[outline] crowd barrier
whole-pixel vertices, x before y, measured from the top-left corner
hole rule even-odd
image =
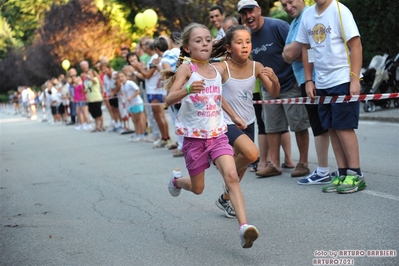
[[[316,96],[314,100],[308,97],[301,97],[280,99],[264,100],[258,100],[252,102],[255,104],[320,104],[339,103],[343,103],[361,101],[368,101],[372,100],[374,101],[388,99],[392,99],[399,98],[399,93],[386,93],[382,94],[369,94],[353,95],[325,96]],[[118,96],[110,97],[104,97],[104,100],[108,100],[114,98],[121,98],[123,107],[123,118],[124,120],[128,119],[128,114],[125,97],[122,95]],[[13,113],[13,105],[10,103],[0,103],[0,109],[2,112]],[[165,103],[142,103],[136,105],[165,105]],[[69,103],[66,107],[69,117],[70,115],[70,108]],[[45,115],[45,105],[43,101],[42,104],[43,112]]]
[[[283,99],[261,100],[252,101],[255,104],[320,104],[339,103],[343,103],[361,101],[379,100],[399,98],[399,93],[386,93],[382,94],[369,94],[353,95],[325,96],[316,96],[314,100],[308,97],[285,98]],[[143,103],[138,105],[165,105],[165,103]],[[117,98],[118,96],[113,97],[103,98],[106,99]]]

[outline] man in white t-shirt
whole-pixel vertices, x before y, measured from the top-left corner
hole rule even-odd
[[[299,87],[300,87],[302,97],[306,97],[305,75],[302,62],[302,44],[296,41],[296,37],[298,33],[303,12],[308,8],[303,0],[280,0],[281,5],[288,15],[294,19],[291,23],[282,55],[284,60],[291,65]],[[328,158],[329,136],[328,131],[322,128],[318,112],[318,106],[311,104],[305,105],[314,137],[314,141],[317,158],[317,168],[307,176],[299,180],[297,184],[304,185],[318,185],[329,184],[331,180],[328,163]]]

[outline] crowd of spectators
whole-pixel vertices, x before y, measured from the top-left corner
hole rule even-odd
[[[74,68],[69,69],[66,76],[62,75],[48,80],[42,85],[42,91],[38,93],[25,86],[19,87],[12,100],[15,114],[21,114],[33,120],[37,119],[36,109],[40,105],[46,108],[42,120],[54,125],[58,124],[73,125],[77,131],[128,133],[134,131],[129,141],[134,142],[143,141],[152,143],[154,148],[166,147],[174,150],[174,157],[184,156],[182,149],[183,137],[175,136],[177,142],[171,141],[169,123],[165,113],[167,109],[173,124],[179,109],[179,103],[166,107],[164,100],[167,93],[161,79],[161,73],[165,70],[175,70],[182,50],[179,45],[180,33],[174,32],[169,36],[161,36],[155,39],[146,36],[141,38],[132,51],[127,46],[121,47],[121,56],[126,62],[121,70],[117,71],[112,68],[107,58],[103,57],[91,67],[88,61],[80,62],[81,74]],[[251,170],[261,177],[268,177],[282,174],[282,168],[292,168],[291,177],[306,177],[298,182],[302,185],[330,183],[335,174],[328,169],[327,154],[331,132],[326,128],[322,128],[316,106],[290,105],[258,105],[254,105],[257,123],[259,158]],[[302,62],[302,44],[295,40],[302,14],[307,9],[305,3],[299,0],[292,1],[280,0],[284,9],[295,20],[291,25],[281,20],[262,16],[260,7],[255,0],[239,1],[237,7],[240,17],[226,16],[222,7],[218,6],[211,7],[209,11],[209,21],[217,31],[213,41],[217,42],[225,36],[228,29],[233,25],[244,24],[250,29],[252,46],[251,56],[256,61],[274,70],[279,80],[281,88],[278,98],[293,98],[307,95],[306,86],[314,84],[315,74],[305,80]],[[312,126],[318,158],[318,168],[311,172],[308,165],[309,139],[308,127]],[[258,82],[253,91],[253,100],[267,100],[275,98]],[[300,156],[296,165],[291,157],[290,131],[295,134],[297,147]],[[104,125],[104,109],[108,113],[110,124]],[[284,152],[284,161],[280,164],[280,146]],[[361,177],[356,159],[354,170]],[[340,167],[342,177],[347,170],[346,166]],[[357,77],[352,70],[350,74],[351,80]],[[331,1],[327,1],[323,6],[330,6]],[[219,57],[217,61],[227,58]],[[355,33],[353,38],[358,39]]]

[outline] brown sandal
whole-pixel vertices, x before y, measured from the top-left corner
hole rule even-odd
[[[283,168],[292,169],[296,166],[291,166],[287,165],[285,162],[281,164],[282,169]]]

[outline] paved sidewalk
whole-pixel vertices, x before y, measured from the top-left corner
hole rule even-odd
[[[365,112],[363,108],[364,103],[360,103],[360,119],[363,120],[369,120],[385,122],[390,122],[399,123],[399,108],[395,108],[392,101],[390,108],[384,109],[379,106],[376,106],[376,108],[374,112]]]

